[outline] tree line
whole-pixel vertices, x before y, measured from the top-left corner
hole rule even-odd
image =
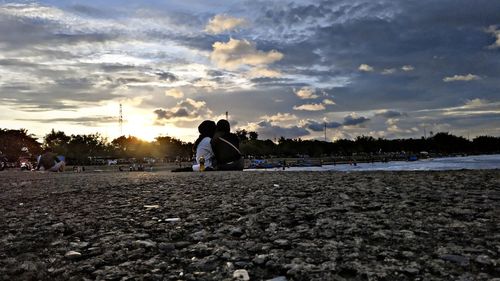
[[[445,132],[438,133],[428,138],[391,139],[379,138],[374,138],[370,136],[359,136],[353,140],[341,139],[331,142],[315,140],[289,139],[282,137],[276,140],[262,140],[258,138],[258,133],[240,130],[235,132],[240,139],[240,149],[242,154],[259,158],[272,157],[300,157],[349,156],[357,154],[365,154],[369,155],[404,152],[408,154],[419,153],[425,151],[437,155],[464,154],[481,154],[500,153],[500,137],[486,136],[479,136],[471,140]],[[190,160],[193,154],[192,148],[193,144],[189,142],[184,142],[174,137],[166,136],[158,136],[155,140],[150,142],[142,140],[134,136],[121,136],[111,141],[99,134],[68,135],[61,131],[53,130],[44,136],[42,142],[38,141],[36,137],[25,129],[16,130],[10,129],[0,129],[0,150],[10,161],[14,161],[27,152],[21,148],[26,147],[32,156],[40,154],[44,148],[52,148],[54,152],[66,156],[68,164],[91,164],[96,158],[103,159],[127,159],[134,158],[140,161],[148,157],[170,161],[180,158]]]

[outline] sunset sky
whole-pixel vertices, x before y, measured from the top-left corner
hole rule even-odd
[[[471,138],[480,135],[500,136],[500,1],[484,0],[380,0],[318,1],[296,0],[264,1],[194,0],[172,1],[165,0],[129,1],[0,1],[0,128],[25,129],[41,138],[53,128],[71,134],[100,133],[110,139],[120,136],[119,104],[123,105],[123,133],[150,140],[159,135],[174,136],[190,142],[197,136],[196,126],[203,120],[224,118],[226,110],[233,128],[257,131],[262,139],[280,137],[323,140],[325,123],[329,140],[366,135],[389,138],[422,137],[424,133],[444,131]]]

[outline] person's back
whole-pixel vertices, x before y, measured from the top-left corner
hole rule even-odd
[[[47,150],[46,152],[41,155],[38,161],[37,168],[38,171],[43,166],[44,170],[51,171],[63,171],[64,169],[64,161],[60,160],[55,153],[54,154],[51,150]]]
[[[198,127],[198,131],[200,132],[200,136],[198,138],[195,142],[194,147],[196,162],[192,167],[192,171],[209,170],[213,170],[214,166],[213,164],[214,156],[211,145],[211,140],[215,132],[216,128],[215,122],[210,120],[204,120]]]
[[[212,150],[211,143],[211,138],[209,137],[204,137],[198,145],[196,149],[196,156],[195,154],[197,164],[193,165],[193,170],[199,170],[200,168],[200,158],[203,158],[203,164],[205,168],[212,169],[214,165],[213,164],[214,154]]]
[[[217,170],[243,170],[243,159],[240,151],[239,150],[239,138],[234,134],[230,132],[229,122],[225,120],[220,120],[217,124],[217,130],[215,135],[211,142],[212,148],[216,158]]]

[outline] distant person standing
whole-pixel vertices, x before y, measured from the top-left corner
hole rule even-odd
[[[41,156],[39,157],[37,165],[36,170],[40,170],[40,168],[42,168],[47,171],[58,172],[63,172],[65,168],[65,161],[62,160],[58,158],[56,154],[53,152],[51,148],[47,148]]]
[[[226,120],[222,119],[217,122],[216,128],[216,132],[211,142],[212,149],[215,154],[217,170],[243,170],[244,166],[244,161],[241,153],[239,149],[239,138],[234,133],[230,133],[230,123]]]

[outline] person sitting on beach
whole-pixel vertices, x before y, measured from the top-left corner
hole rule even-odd
[[[195,171],[205,170],[209,171],[214,169],[215,165],[214,166],[215,156],[211,146],[211,141],[215,133],[216,129],[216,125],[214,121],[209,120],[205,120],[198,126],[198,130],[200,134],[197,140],[195,141],[193,149],[196,152],[195,155],[196,164],[192,165],[192,170]]]
[[[59,159],[57,155],[53,152],[51,148],[47,148],[41,156],[40,155],[38,161],[37,165],[36,170],[40,170],[40,168],[42,168],[46,171],[59,172],[63,172],[65,168],[65,161]]]
[[[216,158],[216,166],[217,170],[243,170],[244,162],[242,155],[239,149],[239,138],[234,133],[230,133],[230,123],[226,120],[222,119],[217,122],[216,129],[216,133],[211,141],[211,145]]]

